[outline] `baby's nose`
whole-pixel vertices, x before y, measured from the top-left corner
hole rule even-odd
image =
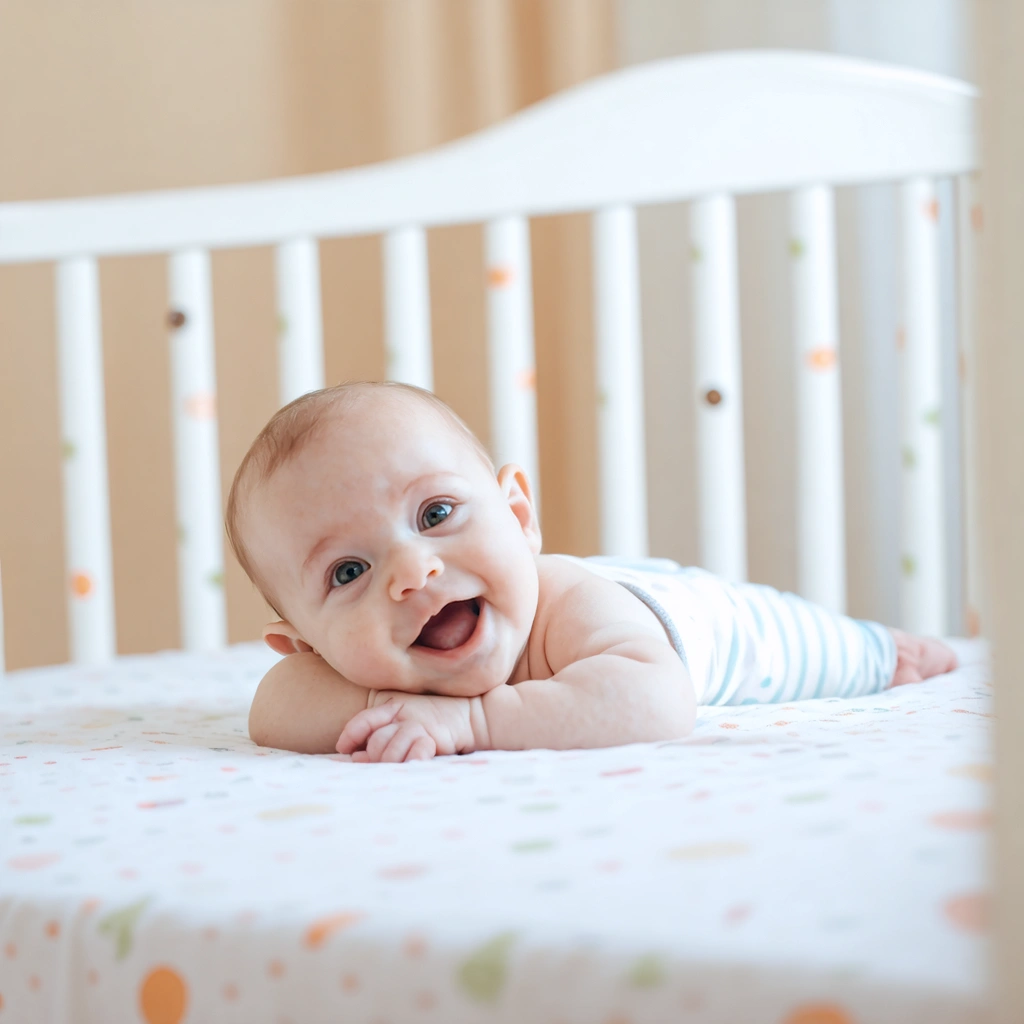
[[[395,557],[389,587],[389,592],[392,599],[398,601],[406,598],[422,589],[430,579],[441,575],[443,571],[443,563],[434,553],[417,545],[411,545]]]

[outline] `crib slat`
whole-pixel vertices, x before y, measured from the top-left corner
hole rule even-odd
[[[602,554],[623,557],[647,557],[648,541],[643,385],[638,258],[635,209],[627,206],[611,206],[593,214],[593,258],[598,404],[598,439]]]
[[[977,636],[981,632],[980,609],[982,586],[979,535],[976,434],[977,409],[975,335],[975,236],[981,227],[981,209],[974,180],[969,174],[956,179],[957,227],[960,370],[962,412],[961,433],[963,454],[964,509],[965,605],[963,618],[968,636]]]
[[[489,222],[485,228],[491,429],[491,450],[498,466],[512,462],[522,466],[531,482],[536,500],[539,492],[536,410],[536,375],[534,349],[529,226],[525,217],[511,216]]]
[[[422,387],[428,390],[433,390],[429,281],[426,233],[421,227],[406,226],[386,233],[383,246],[385,285],[385,307],[387,362],[387,375],[389,379]]]
[[[902,617],[904,627],[914,632],[941,634],[946,628],[947,590],[943,472],[939,270],[938,201],[934,181],[919,177],[901,185],[903,240],[903,286],[904,318],[901,336],[903,481],[902,494]]]
[[[116,654],[116,639],[111,546],[100,303],[98,269],[94,259],[82,257],[63,260],[56,267],[56,293],[63,460],[64,513],[71,659],[76,663],[96,664],[111,658]]]
[[[316,239],[296,238],[276,247],[276,271],[279,326],[279,392],[282,405],[310,391],[324,388],[324,375],[319,254]]]
[[[202,250],[186,250],[171,255],[169,262],[172,391],[176,473],[176,495],[178,522],[179,601],[183,647],[188,650],[207,650],[223,646],[226,641],[226,621],[223,582],[223,556],[212,299],[209,252]]]
[[[697,417],[700,562],[707,569],[735,582],[747,579],[747,554],[744,453],[735,208],[732,196],[718,194],[693,202],[691,210],[691,245]]]
[[[798,359],[797,382],[798,404],[798,492],[799,584],[801,595],[835,612],[845,612],[846,597],[845,526],[843,483],[843,457],[834,199],[831,187],[816,185],[794,192],[790,199],[790,252],[792,271],[794,340]]]

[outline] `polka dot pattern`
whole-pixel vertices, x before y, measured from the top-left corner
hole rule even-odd
[[[473,1024],[487,1020],[718,1024],[746,1019],[779,1024],[969,1024],[979,1017],[989,919],[984,845],[990,824],[990,688],[977,644],[959,648],[968,664],[951,677],[855,699],[702,708],[691,738],[608,750],[497,752],[405,765],[353,765],[340,756],[307,757],[254,747],[246,737],[247,704],[274,656],[249,644],[214,655],[170,654],[121,659],[105,670],[69,667],[12,673],[0,689],[0,901],[14,909],[0,917],[0,1022],[56,1019],[63,1005],[87,1006],[92,1019],[167,1023],[347,1020],[362,1024]]]

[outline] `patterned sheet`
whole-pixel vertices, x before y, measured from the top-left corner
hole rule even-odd
[[[984,843],[989,814],[989,686],[979,647],[961,646],[967,665],[948,677],[857,700],[703,709],[695,734],[686,741],[589,751],[496,753],[390,767],[257,749],[246,739],[245,712],[256,682],[274,655],[248,644],[211,657],[176,654],[124,658],[102,672],[65,667],[16,673],[0,680],[0,1021],[295,1024],[344,1021],[371,1024],[640,1024],[682,1021],[704,1024],[937,1024],[976,1021],[984,992]]]

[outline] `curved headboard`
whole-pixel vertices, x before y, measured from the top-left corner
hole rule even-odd
[[[340,172],[249,184],[75,200],[0,204],[0,263],[59,259],[82,254],[101,256],[167,252],[186,247],[219,248],[271,244],[292,237],[323,237],[378,233],[407,224],[426,226],[482,221],[508,214],[540,215],[686,199],[713,193],[769,192],[818,182],[848,184],[961,174],[975,167],[973,124],[975,89],[959,81],[919,71],[815,52],[741,51],[677,58],[621,70],[562,92],[497,125],[421,155]]]

